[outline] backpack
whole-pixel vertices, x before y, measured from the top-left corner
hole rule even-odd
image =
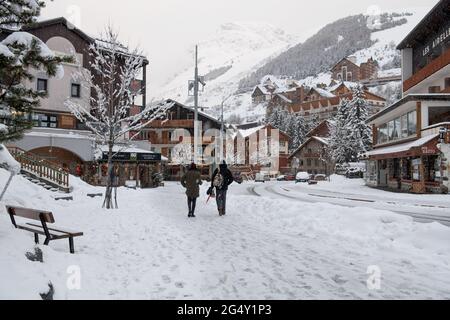
[[[223,175],[219,171],[216,175],[213,182],[213,186],[220,189],[221,188],[223,187],[224,183],[224,179]]]

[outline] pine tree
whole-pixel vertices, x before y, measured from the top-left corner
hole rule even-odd
[[[350,160],[353,162],[357,162],[361,154],[370,150],[372,143],[372,132],[370,126],[366,122],[369,116],[368,105],[364,95],[364,91],[361,87],[357,87],[353,93],[353,98],[349,105],[350,107],[347,123],[348,135],[348,140],[352,146]]]
[[[45,71],[49,77],[53,77],[62,72],[61,62],[73,62],[73,57],[58,57],[38,38],[28,33],[19,31],[23,26],[36,21],[36,18],[40,15],[40,11],[44,6],[44,2],[33,0],[9,0],[0,2],[0,32],[9,34],[0,44],[0,143],[21,138],[23,132],[31,127],[31,122],[28,116],[34,108],[39,105],[39,99],[45,97],[46,93],[37,91],[32,88],[24,87],[24,81],[33,81],[32,69]]]
[[[329,147],[329,152],[335,162],[340,164],[349,162],[351,158],[352,151],[351,145],[348,139],[350,133],[349,132],[347,124],[348,124],[349,112],[349,101],[345,99],[341,101],[339,106],[337,115],[335,117],[331,130],[331,134]]]

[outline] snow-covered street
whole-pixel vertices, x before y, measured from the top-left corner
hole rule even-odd
[[[28,261],[25,256],[26,251],[33,251],[33,235],[14,229],[3,209],[0,218],[0,255],[1,299],[40,298],[39,294],[48,290],[47,282],[51,281],[55,285],[55,299],[374,299],[429,299],[450,298],[450,233],[448,227],[435,223],[419,223],[407,216],[368,208],[365,203],[353,208],[324,203],[300,201],[282,197],[256,196],[248,190],[259,190],[265,186],[248,183],[232,186],[230,191],[228,215],[222,218],[217,215],[214,200],[207,204],[204,184],[195,221],[187,219],[187,206],[183,189],[178,183],[168,183],[165,188],[145,190],[119,189],[119,210],[107,211],[101,209],[101,198],[87,198],[87,193],[104,191],[88,186],[72,177],[74,201],[54,201],[52,193],[30,183],[21,177],[16,177],[3,203],[53,211],[57,226],[83,231],[85,236],[75,239],[75,255],[68,254],[68,244],[64,241],[51,242],[49,247],[40,246],[44,254],[44,263]],[[366,284],[375,265],[381,272],[381,290],[371,290]],[[66,286],[74,268],[80,271],[81,290],[71,290]],[[2,183],[8,175],[0,169]]]
[[[292,182],[282,182],[253,185],[247,189],[248,193],[258,196],[279,199],[290,199],[296,201],[318,203],[327,203],[334,204],[346,207],[360,207],[387,210],[397,213],[413,217],[420,222],[431,222],[435,221],[448,226],[450,225],[450,197],[447,195],[418,195],[403,193],[398,193],[388,192],[371,188],[366,186],[364,181],[360,179],[352,180],[341,176],[333,175],[330,182],[321,182],[317,185],[295,184]]]

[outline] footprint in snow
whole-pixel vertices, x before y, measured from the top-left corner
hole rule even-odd
[[[340,285],[344,284],[348,282],[347,280],[342,279],[340,275],[335,275],[332,279],[334,282]]]

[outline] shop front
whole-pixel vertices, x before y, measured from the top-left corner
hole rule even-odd
[[[163,160],[161,154],[134,148],[125,149],[116,152],[113,157],[113,174],[114,186],[133,186],[141,188],[153,188],[159,186],[159,178],[157,177],[163,170]],[[103,151],[101,159],[95,163],[91,163],[85,178],[87,182],[94,185],[105,186],[107,182],[108,168],[108,151]]]
[[[438,147],[438,136],[434,135],[411,142],[396,146],[377,149],[367,153],[368,164],[368,168],[366,177],[367,185],[400,192],[408,192],[420,194],[431,193],[437,194],[448,193],[448,174],[445,156]]]

